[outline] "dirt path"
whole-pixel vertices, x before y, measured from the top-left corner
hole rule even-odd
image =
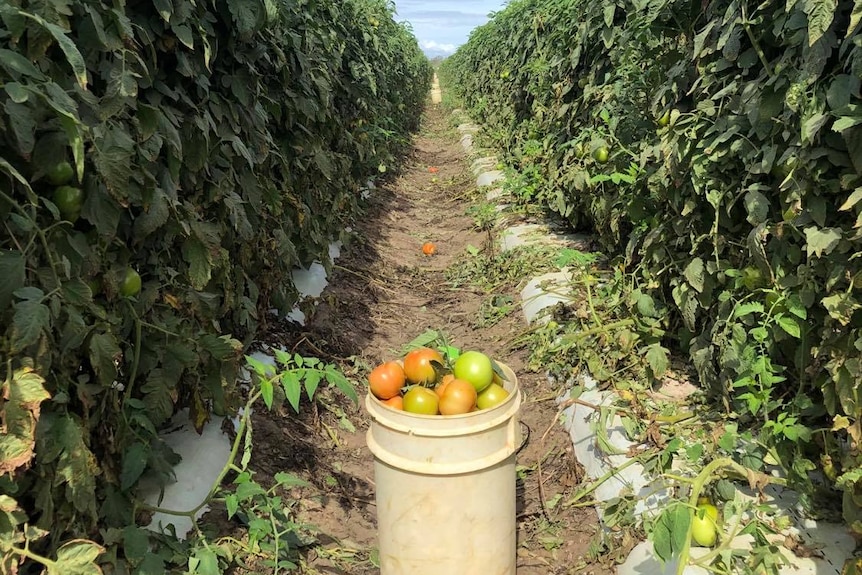
[[[404,345],[429,328],[445,332],[457,347],[478,349],[506,361],[516,372],[527,397],[520,418],[530,431],[525,448],[519,453],[518,568],[519,575],[604,574],[612,571],[590,560],[588,549],[597,531],[597,517],[591,508],[562,508],[581,478],[566,433],[556,425],[542,438],[556,417],[555,390],[550,389],[544,376],[525,371],[526,350],[511,350],[513,338],[526,330],[518,308],[490,328],[477,328],[483,303],[491,295],[479,288],[451,286],[445,270],[464,261],[465,248],[493,249],[491,234],[476,229],[467,209],[476,195],[474,180],[449,118],[439,105],[429,105],[423,127],[401,175],[374,191],[368,211],[355,225],[356,240],[344,249],[308,326],[299,332],[284,326],[274,329],[267,340],[310,355],[325,354],[361,382],[360,395],[365,394],[365,372],[376,364],[397,356]],[[254,467],[260,477],[287,470],[305,477],[316,486],[293,491],[298,518],[321,529],[316,539],[324,545],[314,547],[305,555],[306,573],[377,574],[373,552],[376,539],[372,456],[364,445],[368,421],[362,407],[349,405],[333,394],[334,405],[310,404],[299,418],[285,408],[283,412],[256,416]],[[436,242],[437,252],[432,258],[421,254],[424,241]],[[516,284],[494,292],[517,300]]]

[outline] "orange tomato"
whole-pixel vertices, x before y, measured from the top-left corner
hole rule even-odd
[[[398,395],[405,382],[405,373],[401,366],[397,362],[391,361],[375,367],[369,375],[369,387],[372,394],[379,399],[383,400],[387,400]]]
[[[454,375],[450,374],[445,374],[442,378],[439,384],[436,386],[434,391],[437,393],[438,397],[442,397],[444,393],[446,388],[451,381],[455,379]]]
[[[403,410],[403,398],[400,394],[388,399],[381,402],[383,403],[391,408],[398,410]]]
[[[437,173],[439,170],[439,168],[433,166],[428,168],[429,173]]]
[[[422,250],[423,254],[430,256],[436,254],[436,247],[434,243],[430,242],[423,243]]]
[[[454,415],[467,413],[471,411],[476,404],[477,398],[477,393],[474,386],[468,381],[457,379],[452,379],[448,384],[440,398],[438,407],[439,411],[442,415]]]
[[[403,371],[407,380],[411,383],[416,384],[428,384],[437,380],[437,374],[433,362],[443,365],[443,356],[437,351],[430,348],[423,347],[411,351],[405,356],[403,364]]]

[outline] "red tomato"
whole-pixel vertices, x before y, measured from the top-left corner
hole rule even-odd
[[[411,383],[416,384],[426,384],[431,383],[437,380],[437,373],[432,362],[436,362],[441,365],[443,364],[443,357],[439,352],[433,349],[423,347],[410,351],[404,358],[404,366],[403,370],[407,380]]]
[[[369,375],[369,387],[372,394],[379,399],[383,400],[387,400],[399,395],[401,389],[405,383],[405,376],[404,371],[400,365],[394,361],[390,361],[377,366]]]

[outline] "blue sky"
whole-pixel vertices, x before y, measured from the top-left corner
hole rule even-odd
[[[501,10],[508,0],[395,0],[397,13],[396,20],[409,22],[422,48],[429,57],[450,55],[457,47],[466,42],[471,30],[487,21],[488,13]]]

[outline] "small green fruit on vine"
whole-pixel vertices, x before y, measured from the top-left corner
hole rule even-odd
[[[46,177],[49,183],[56,186],[60,186],[68,183],[72,179],[74,172],[71,164],[67,161],[62,161],[49,168],[46,172]]]
[[[80,214],[84,198],[83,190],[76,187],[63,185],[56,188],[53,195],[53,200],[64,219],[73,222],[77,220]]]
[[[609,156],[609,151],[607,147],[602,146],[593,151],[593,156],[596,161],[603,164],[608,162]]]
[[[138,272],[131,268],[127,268],[122,277],[119,286],[119,292],[122,297],[132,297],[137,295],[141,290],[141,278]]]
[[[666,110],[662,116],[657,120],[658,125],[661,127],[665,127],[669,125],[670,119],[670,110]]]
[[[710,547],[714,546],[717,540],[718,526],[717,527],[718,515],[718,509],[710,503],[699,503],[692,521],[692,540],[698,545],[704,547]]]

